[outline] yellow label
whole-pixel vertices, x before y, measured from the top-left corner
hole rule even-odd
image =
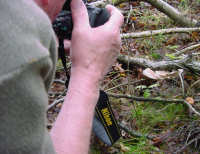
[[[101,111],[108,126],[111,126],[112,124],[112,122],[110,116],[110,111],[109,113],[108,108],[105,108],[101,110]]]

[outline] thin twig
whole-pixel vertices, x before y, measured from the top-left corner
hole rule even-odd
[[[129,95],[117,94],[112,93],[108,93],[107,92],[108,96],[118,98],[125,98],[138,101],[141,101],[148,102],[146,101],[151,102],[172,102],[181,103],[185,100],[181,99],[168,99],[154,98],[150,98],[138,97]]]
[[[180,103],[184,103],[188,106],[191,111],[199,116],[200,116],[200,113],[195,110],[192,106],[192,105],[188,103],[188,102],[183,99],[169,99],[153,98],[149,98],[139,97],[128,95],[117,94],[109,93],[108,93],[107,92],[108,96],[118,98],[125,98],[138,101],[149,102],[165,102],[170,103],[168,102]],[[194,102],[199,102],[199,100],[194,100]]]
[[[188,106],[191,111],[199,116],[200,116],[200,113],[195,110],[190,103],[189,104],[186,100],[182,101]]]
[[[107,92],[117,88],[123,86],[130,84],[133,85],[141,82],[145,80],[144,79],[140,79],[142,80],[135,81],[128,83],[126,83],[120,84],[116,86],[105,90],[105,92]]]
[[[64,98],[60,98],[62,99],[58,99],[53,102],[53,103],[48,106],[47,111],[51,109],[58,104],[64,101]]]
[[[178,56],[182,54],[183,54],[188,51],[193,50],[200,47],[200,43],[193,45],[183,49],[175,53],[174,52],[174,56]]]
[[[65,81],[58,79],[56,79],[52,82],[63,84],[65,84]]]
[[[118,122],[119,127],[126,132],[132,136],[141,137],[146,137],[148,139],[152,140],[155,138],[153,136],[145,134],[142,134],[133,130],[132,130],[124,125],[125,124],[119,123]]]
[[[186,144],[180,149],[173,154],[181,153],[184,149],[195,141],[198,141],[196,140],[200,139],[200,137],[198,137],[192,140]]]
[[[178,72],[179,77],[181,81],[182,89],[182,93],[184,99],[185,97],[185,89],[184,84],[183,77],[182,73],[183,75],[183,69],[179,69]]]

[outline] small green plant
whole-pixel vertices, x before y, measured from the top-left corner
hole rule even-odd
[[[149,143],[148,144],[149,140],[144,137],[139,137],[141,138],[133,138],[129,140],[125,141],[124,140],[121,144],[125,147],[126,147],[127,151],[123,153],[126,154],[150,154],[150,151],[155,151],[156,149],[156,147],[155,147]]]
[[[179,6],[180,4],[180,7],[184,8],[188,8],[189,4],[189,0],[181,0]]]
[[[150,131],[154,130],[154,128],[161,128],[165,127],[167,130],[167,127],[170,127],[170,123],[174,123],[175,118],[177,120],[184,117],[185,115],[185,108],[183,104],[174,104],[176,103],[168,104],[169,105],[165,104],[158,103],[160,104],[155,104],[147,103],[147,102],[142,104],[142,103],[135,105],[135,109],[133,110],[132,111],[132,118],[136,120],[136,125],[139,129],[142,132],[146,133]]]

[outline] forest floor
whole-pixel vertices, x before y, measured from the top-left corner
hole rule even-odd
[[[102,143],[92,134],[90,154],[172,154],[176,153],[185,154],[196,154],[200,153],[200,117],[192,112],[184,102],[166,102],[167,99],[177,99],[186,100],[195,110],[200,112],[200,76],[192,71],[174,69],[170,70],[161,70],[165,73],[164,78],[153,79],[152,76],[154,76],[157,70],[151,70],[146,75],[144,72],[145,68],[141,66],[134,66],[117,61],[113,66],[102,82],[101,89],[109,93],[141,97],[147,99],[144,101],[137,101],[133,99],[109,97],[115,115],[118,122],[123,124],[127,128],[134,132],[136,132],[140,135],[131,135],[131,133],[121,128],[122,137],[112,147],[108,147]],[[174,57],[173,53],[200,42],[200,36],[198,32],[191,32],[193,33],[163,34],[149,37],[134,39],[122,39],[122,46],[120,54],[132,57],[138,57],[147,59],[153,62],[181,58],[179,57]],[[164,14],[160,12],[149,4],[142,1],[133,1],[119,4],[117,7],[124,12],[125,18],[121,33],[137,32],[178,27],[173,21]],[[48,129],[52,127],[54,121],[62,106],[63,98],[66,92],[64,83],[65,75],[59,60],[57,67],[56,78],[49,93],[49,105],[57,101],[57,105],[50,109],[47,114],[49,120]],[[200,1],[196,0],[168,0],[167,2],[189,17],[193,18],[200,21]],[[200,53],[190,59],[200,63]],[[200,52],[200,47],[186,53],[188,54]],[[160,102],[156,102],[148,98],[164,99]],[[181,78],[180,76],[180,71],[183,71]]]

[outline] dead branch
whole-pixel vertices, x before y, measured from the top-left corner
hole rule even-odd
[[[128,83],[126,83],[120,84],[116,86],[105,90],[105,92],[107,92],[122,86],[128,85],[131,84],[129,85],[134,85],[143,81],[144,81],[144,79],[140,79],[142,80],[135,81]]]
[[[121,38],[123,39],[130,38],[134,38],[134,39],[136,38],[149,37],[157,35],[169,34],[174,33],[190,33],[196,31],[200,31],[200,30],[199,26],[198,28],[173,28],[167,29],[155,30],[149,31],[137,32],[131,33],[121,34]]]
[[[47,111],[51,109],[58,104],[64,101],[64,98],[60,98],[60,99],[55,100],[53,103],[49,105]]]
[[[181,13],[176,9],[170,5],[166,2],[162,0],[143,0],[149,3],[160,11],[167,15],[170,18],[176,23],[177,23],[182,26],[185,27],[192,27],[196,26],[197,22],[196,20],[186,17],[185,15]]]
[[[182,63],[186,63],[189,59],[189,57],[188,56],[182,59],[178,60],[170,60],[156,61],[156,62],[146,59],[142,58],[138,58],[132,57],[125,55],[119,55],[117,59],[120,62],[124,64],[128,64],[128,61],[130,65],[143,67],[144,68],[151,68],[153,70],[159,70],[164,69],[168,70],[181,68],[180,66],[184,64]]]
[[[182,153],[185,149],[186,148],[194,142],[197,142],[200,138],[200,137],[196,137],[196,138],[190,141],[186,144],[180,149],[174,152],[174,154]]]
[[[195,110],[192,106],[191,104],[184,100],[183,102],[189,107],[190,111],[191,111],[197,115],[200,116],[200,113]]]
[[[124,125],[125,124],[119,123],[118,122],[119,127],[126,132],[132,136],[139,137],[146,137],[148,139],[152,140],[155,138],[153,136],[145,134],[142,134],[133,130],[132,130]]]
[[[154,98],[150,98],[138,97],[129,95],[117,94],[111,93],[107,93],[109,97],[121,98],[125,98],[137,101],[150,102],[164,102],[170,103],[172,102],[177,103],[181,103],[185,100],[181,99],[168,99]]]
[[[179,69],[178,72],[179,77],[181,81],[182,91],[182,95],[185,99],[185,89],[183,76],[183,72],[184,70],[183,69]]]
[[[156,98],[150,98],[138,97],[129,95],[117,94],[111,93],[107,93],[109,97],[121,98],[125,98],[137,101],[150,102],[161,102],[172,103],[170,102],[179,103],[185,103],[189,108],[192,112],[199,116],[200,116],[200,113],[195,110],[192,106],[192,105],[188,103],[188,102],[183,99],[164,99],[158,98],[160,99]],[[200,100],[194,100],[194,102],[198,102]]]
[[[200,43],[193,45],[183,49],[175,53],[174,52],[174,56],[178,56],[187,52],[188,51],[195,50],[193,49],[200,48]]]
[[[199,75],[200,73],[200,63],[195,61],[190,60],[192,59],[191,56],[186,55],[184,58],[176,60],[170,60],[156,61],[156,62],[142,58],[138,58],[132,57],[125,55],[119,55],[117,59],[120,63],[127,64],[129,63],[129,65],[142,67],[143,68],[151,68],[153,70],[168,70],[179,69],[181,68],[187,71],[189,71],[197,75]]]

